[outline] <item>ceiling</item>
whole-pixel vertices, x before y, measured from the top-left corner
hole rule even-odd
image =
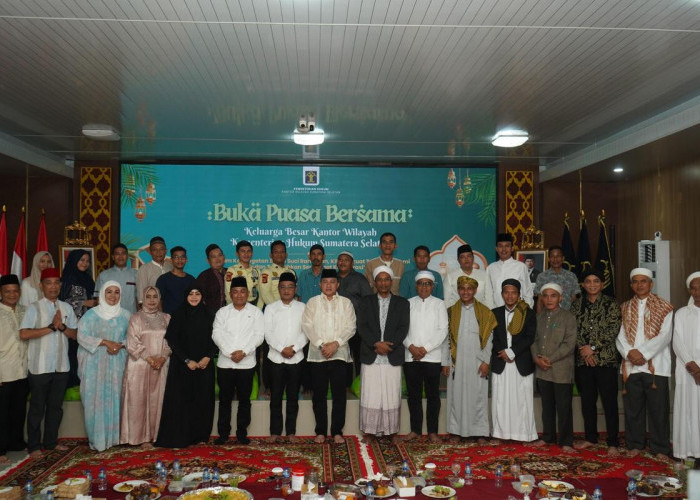
[[[514,161],[540,165],[548,180],[689,129],[700,143],[697,126],[700,122],[700,0],[472,0],[16,0],[0,3],[0,154],[71,175],[65,159],[302,162],[302,149],[290,140],[300,114],[314,112],[327,140],[319,149],[318,162],[427,163],[453,162],[479,164]],[[510,150],[491,147],[490,138],[498,128],[512,125],[529,131],[531,140],[522,147]],[[96,142],[80,136],[85,123],[109,123],[121,132],[122,140],[115,143]]]

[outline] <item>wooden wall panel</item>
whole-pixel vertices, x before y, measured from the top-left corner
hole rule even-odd
[[[685,305],[689,297],[685,287],[685,279],[692,272],[700,270],[700,253],[698,247],[700,238],[700,159],[692,163],[664,169],[638,179],[624,183],[620,188],[619,205],[618,245],[620,260],[627,263],[627,272],[637,261],[637,241],[644,239],[653,239],[655,231],[662,231],[662,239],[671,241],[671,301],[675,307]]]

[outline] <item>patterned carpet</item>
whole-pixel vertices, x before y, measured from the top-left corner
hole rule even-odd
[[[445,477],[452,474],[450,470],[451,464],[456,460],[463,468],[466,461],[471,461],[474,477],[481,479],[493,479],[497,465],[501,464],[504,469],[504,475],[508,475],[510,465],[516,463],[520,465],[522,473],[532,474],[536,477],[550,476],[580,479],[591,478],[624,478],[628,469],[639,469],[645,472],[656,472],[673,475],[672,464],[658,460],[647,452],[633,458],[624,456],[612,457],[607,456],[607,446],[602,443],[594,447],[571,454],[561,453],[560,448],[556,446],[547,446],[540,448],[521,444],[479,445],[474,441],[436,444],[418,440],[394,445],[389,439],[383,438],[376,441],[372,446],[372,452],[379,470],[386,471],[386,467],[400,465],[404,459],[408,459],[412,470],[421,469],[425,463],[432,462],[437,465],[436,477]]]
[[[252,438],[252,443],[246,447],[233,444],[221,446],[199,445],[184,449],[174,450],[159,448],[145,450],[138,447],[118,446],[100,453],[89,449],[85,439],[64,439],[59,443],[68,446],[68,451],[55,450],[38,460],[26,460],[0,478],[0,485],[24,485],[29,478],[33,481],[35,488],[54,484],[63,479],[84,475],[84,470],[90,470],[95,478],[100,467],[106,467],[110,483],[131,479],[153,479],[155,462],[160,459],[169,467],[175,458],[179,459],[185,472],[197,471],[205,467],[218,467],[222,473],[244,474],[249,478],[245,481],[266,481],[272,468],[278,466],[300,467],[322,471],[325,482],[352,482],[366,474],[366,469],[359,459],[359,440],[353,436],[347,436],[345,444],[339,445],[329,443],[320,445],[313,442],[313,438],[300,438],[294,443],[271,444],[262,439]]]

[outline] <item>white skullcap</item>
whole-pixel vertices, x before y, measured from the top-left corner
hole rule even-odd
[[[563,294],[563,290],[561,286],[553,282],[549,282],[541,287],[540,292],[540,293],[547,289],[551,289],[557,292],[561,295]]]
[[[354,260],[354,258],[353,254],[348,251],[342,251],[338,254],[338,258],[343,255],[347,255],[348,256],[352,259]]]
[[[382,265],[374,269],[373,274],[373,278],[376,279],[377,275],[380,273],[384,272],[388,274],[392,279],[393,281],[394,275],[394,274],[391,268],[387,266]]]
[[[416,275],[415,280],[416,282],[420,280],[421,279],[428,279],[434,282],[435,278],[431,271],[419,271]]]
[[[630,273],[630,281],[634,275],[642,275],[648,277],[648,278],[653,280],[653,275],[652,271],[646,268],[634,268]]]
[[[691,274],[690,274],[686,280],[686,287],[689,288],[692,281],[697,278],[700,278],[700,272],[697,271]]]

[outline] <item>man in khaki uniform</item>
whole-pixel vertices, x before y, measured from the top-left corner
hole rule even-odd
[[[280,299],[278,287],[279,278],[283,272],[290,272],[296,276],[294,270],[285,266],[287,255],[286,244],[280,240],[276,240],[271,245],[270,257],[272,261],[272,265],[263,269],[261,280],[258,286],[261,298],[265,304],[270,304]]]
[[[227,303],[231,303],[230,292],[231,280],[235,277],[240,276],[246,279],[249,292],[248,303],[255,305],[262,309],[263,303],[259,298],[259,291],[258,287],[260,282],[261,272],[258,268],[251,265],[251,261],[253,254],[253,248],[251,243],[246,240],[240,240],[236,246],[236,252],[239,261],[227,269],[225,276],[225,281],[226,297]]]

